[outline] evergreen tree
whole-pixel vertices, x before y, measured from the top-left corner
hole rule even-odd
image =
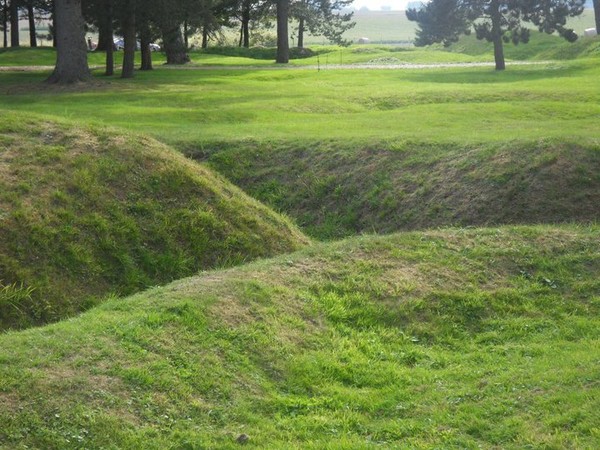
[[[55,68],[53,72],[47,80],[47,82],[64,84],[88,80],[91,76],[87,61],[87,48],[85,40],[84,22],[82,12],[81,0],[55,0],[55,15],[57,26],[56,32],[57,54],[57,60]]]
[[[600,0],[593,0],[593,6],[595,18],[595,26],[597,34],[600,34]]]
[[[352,4],[354,0],[298,0],[293,4],[291,13],[298,21],[298,47],[303,49],[304,43],[304,34],[307,29],[313,35],[326,37],[329,41],[341,45],[347,45],[351,43],[343,39],[343,33],[354,26],[356,22],[352,22],[353,12],[343,13],[342,10]]]
[[[289,62],[289,43],[288,24],[289,18],[290,0],[277,0],[277,52],[276,61],[277,63],[286,64]]]
[[[421,8],[410,8],[406,11],[406,15],[409,20],[417,22],[420,26],[416,31],[415,46],[423,46],[430,45],[434,43],[443,43],[445,47],[457,41],[464,34],[469,34],[470,30],[471,24],[467,16],[467,10],[462,7],[463,0],[436,0],[423,5]]]
[[[530,30],[524,23],[534,24],[541,32],[552,33],[556,32],[569,41],[575,41],[577,37],[573,30],[565,26],[567,18],[579,15],[583,12],[585,0],[433,0],[421,10],[410,9],[406,12],[408,20],[417,21],[419,28],[415,45],[428,45],[438,41],[447,45],[457,40],[460,35],[468,33],[471,25],[474,29],[478,39],[483,39],[493,43],[496,70],[503,70],[505,66],[503,44],[510,42],[516,44],[529,42]]]

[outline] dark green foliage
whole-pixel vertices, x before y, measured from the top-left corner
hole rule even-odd
[[[292,11],[290,15],[299,21],[298,30],[298,46],[303,48],[303,34],[307,29],[314,36],[325,36],[331,43],[346,46],[352,42],[346,40],[343,36],[345,32],[354,27],[355,23],[352,20],[353,12],[344,13],[340,12],[352,4],[352,0],[299,0],[291,4]]]
[[[470,30],[470,23],[466,10],[461,7],[463,0],[439,0],[425,3],[421,9],[408,9],[405,14],[410,21],[416,22],[420,25],[416,31],[415,45],[419,47],[441,42],[447,47],[452,43],[457,41],[464,34],[468,34]]]
[[[494,53],[497,71],[505,68],[503,43],[511,42],[516,45],[529,42],[530,31],[526,23],[534,24],[541,31],[550,34],[556,32],[570,42],[575,41],[577,37],[573,30],[565,26],[567,18],[580,15],[584,9],[584,0],[433,0],[421,9],[409,9],[406,14],[408,19],[418,23],[416,45],[421,46],[442,42],[447,46],[457,41],[460,35],[467,34],[470,24],[474,28],[478,39],[484,39],[494,44]]]

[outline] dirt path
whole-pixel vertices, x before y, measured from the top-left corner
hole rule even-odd
[[[156,67],[160,69],[178,70],[362,70],[406,70],[443,68],[494,67],[494,62],[473,62],[469,63],[437,63],[421,64],[405,63],[383,64],[374,63],[346,64],[296,65],[250,65],[246,66],[242,65],[236,66],[206,65],[192,64],[172,66],[163,65]],[[0,72],[19,72],[50,71],[54,69],[54,66],[0,66]],[[505,63],[508,66],[515,66],[547,64],[547,61],[514,61]],[[100,69],[104,66],[90,66],[90,69]]]

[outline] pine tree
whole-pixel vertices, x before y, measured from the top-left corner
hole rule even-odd
[[[47,82],[65,84],[88,80],[91,76],[87,61],[87,47],[85,41],[84,22],[82,14],[81,0],[55,0],[55,12],[57,27],[56,33],[57,53],[57,60],[55,68],[53,72],[47,80]]]
[[[567,18],[579,15],[583,12],[585,0],[433,0],[421,10],[411,9],[407,11],[407,18],[418,23],[417,39],[415,45],[428,45],[438,41],[447,45],[457,40],[461,34],[466,34],[472,25],[478,39],[483,39],[493,43],[496,70],[503,70],[505,66],[503,44],[511,42],[515,44],[528,43],[531,30],[524,24],[529,23],[535,25],[542,32],[557,33],[570,42],[576,40],[577,36],[572,29],[565,27]]]

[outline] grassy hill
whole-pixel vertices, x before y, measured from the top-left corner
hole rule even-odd
[[[533,142],[510,142],[475,146],[450,144],[408,142],[393,146],[385,143],[373,143],[367,147],[348,148],[338,143],[315,143],[311,146],[295,147],[286,142],[264,146],[253,143],[220,149],[212,153],[205,150],[197,155],[253,196],[276,209],[292,216],[306,232],[321,239],[337,238],[363,232],[387,233],[404,229],[423,229],[450,225],[473,226],[527,223],[595,222],[600,218],[600,147],[556,140]]]
[[[88,307],[109,294],[124,295],[192,274],[201,269],[226,266],[297,249],[309,242],[290,222],[253,200],[209,170],[152,139],[117,132],[99,127],[74,127],[66,123],[9,113],[3,115],[0,127],[0,327],[24,325],[56,319]]]
[[[354,239],[333,244],[317,245],[301,252],[224,271],[210,272],[121,300],[111,300],[76,318],[46,327],[0,335],[0,448],[126,448],[237,448],[239,435],[248,435],[247,448],[571,448],[596,448],[599,441],[600,388],[598,377],[600,354],[600,230],[596,227],[533,227],[443,230]]]

